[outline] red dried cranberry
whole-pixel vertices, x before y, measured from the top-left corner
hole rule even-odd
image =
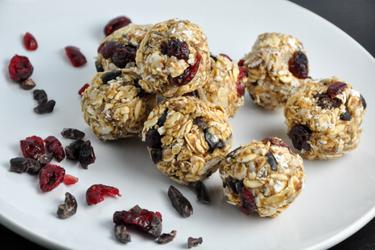
[[[38,44],[35,38],[31,33],[28,32],[27,31],[23,37],[23,43],[25,48],[30,51],[34,51],[38,48]]]
[[[106,59],[111,58],[113,54],[117,47],[121,47],[121,44],[118,43],[113,41],[109,41],[109,42],[102,43],[98,48],[97,52],[101,54]]]
[[[120,225],[133,226],[134,228],[146,233],[156,238],[161,234],[162,228],[162,215],[158,212],[154,212],[141,208],[137,205],[128,211],[116,211],[113,216],[113,221],[116,225]]]
[[[175,85],[180,86],[181,86],[190,82],[195,76],[199,68],[200,63],[202,58],[200,54],[198,52],[196,55],[195,62],[194,64],[185,69],[183,73],[179,76],[172,78],[170,78],[170,82]]]
[[[85,90],[89,87],[90,87],[90,84],[89,83],[85,83],[79,90],[78,93],[81,97],[82,96]]]
[[[131,21],[128,17],[124,16],[119,16],[109,21],[106,25],[104,29],[104,34],[107,36],[113,33],[114,31],[126,26],[131,23]]]
[[[338,95],[342,93],[345,89],[347,86],[347,84],[342,82],[336,82],[334,83],[333,83],[327,88],[327,92],[326,92],[329,97],[333,99],[334,98]]]
[[[174,38],[170,39],[170,40],[162,42],[160,46],[160,50],[162,54],[169,56],[169,57],[174,56],[178,59],[188,60],[190,51],[189,50],[188,44],[184,41],[181,41],[177,39]]]
[[[75,67],[80,67],[86,64],[87,62],[86,58],[81,52],[79,48],[74,46],[69,46],[65,47],[65,52],[72,65]]]
[[[67,174],[65,174],[63,181],[65,185],[72,185],[78,182],[79,179],[77,177]]]
[[[50,164],[48,163],[47,165],[43,167],[40,171],[39,178],[39,182],[40,188],[43,192],[47,192],[52,190],[57,187],[60,183],[62,183],[64,178],[65,172],[64,168],[61,167],[56,165]]]
[[[48,136],[44,141],[46,146],[47,152],[52,153],[54,158],[59,162],[60,162],[65,158],[65,154],[64,149],[61,143],[56,137],[52,136]]]
[[[222,53],[218,54],[220,55],[227,58],[228,60],[233,61],[231,57],[230,57],[226,54]]]
[[[289,137],[292,141],[294,148],[298,149],[296,150],[301,150],[303,149],[307,151],[309,151],[311,148],[310,144],[307,142],[309,141],[312,134],[312,132],[310,128],[304,125],[299,125],[297,124],[292,127],[288,134]]]
[[[90,186],[86,193],[86,200],[88,205],[94,205],[103,201],[104,200],[104,196],[111,196],[109,197],[121,196],[121,195],[118,189],[114,187],[100,184],[97,184]]]
[[[131,62],[135,62],[136,53],[137,49],[135,46],[129,45],[125,45],[127,46],[122,46],[115,49],[111,58],[113,63],[118,67],[121,68],[125,68],[127,64]]]
[[[300,79],[304,79],[308,77],[309,70],[308,69],[308,60],[305,54],[301,51],[296,51],[289,60],[288,64],[289,66],[289,71],[296,77]]]
[[[23,140],[20,141],[20,147],[24,157],[27,158],[39,159],[38,158],[38,156],[43,155],[45,152],[45,148],[43,139],[37,136],[30,136],[32,137],[28,137]]]
[[[237,95],[240,97],[244,95],[245,93],[245,86],[241,83],[243,82],[241,82],[243,78],[247,76],[247,72],[245,67],[239,67],[239,72],[236,84],[237,91]]]
[[[342,100],[338,98],[334,97],[332,97],[326,93],[322,93],[314,96],[316,99],[317,97],[317,105],[322,108],[325,109],[330,109],[339,107],[342,103]]]
[[[26,80],[32,75],[33,71],[33,67],[28,58],[24,56],[14,55],[11,59],[8,67],[10,79],[17,82],[21,82]]]
[[[244,66],[245,59],[244,61],[244,59],[240,59],[238,62],[238,66],[240,67]]]
[[[254,197],[251,190],[248,189],[243,187],[241,192],[240,193],[240,210],[244,213],[248,215],[256,211],[256,206]]]

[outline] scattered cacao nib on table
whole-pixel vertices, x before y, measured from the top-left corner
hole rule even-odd
[[[104,32],[105,36],[107,36],[111,34],[115,31],[121,28],[126,26],[131,23],[131,21],[128,17],[124,16],[119,16],[117,17],[112,19],[106,24],[104,28]]]
[[[183,195],[177,188],[172,185],[171,185],[168,190],[168,196],[172,204],[172,205],[181,216],[185,218],[188,217],[193,214],[193,209],[191,204]]]
[[[131,237],[130,234],[127,230],[126,226],[124,225],[115,225],[114,228],[114,232],[116,239],[120,242],[124,244],[126,244],[131,241]]]
[[[174,240],[175,237],[177,232],[176,230],[173,230],[169,233],[164,233],[159,236],[155,241],[159,244],[166,244]]]
[[[202,237],[197,238],[189,237],[187,243],[188,248],[190,249],[190,248],[198,246],[198,245],[203,243],[203,241]]]
[[[57,213],[57,217],[61,219],[66,219],[72,216],[76,213],[78,205],[76,200],[74,196],[71,193],[67,192],[65,194],[65,198],[64,203],[61,203],[58,207]]]
[[[103,201],[104,201],[104,196],[114,197],[119,196],[121,196],[119,189],[118,189],[114,187],[101,184],[95,184],[91,186],[90,186],[86,192],[86,200],[88,205],[95,205]]]
[[[61,133],[62,136],[67,139],[71,139],[76,140],[83,139],[85,135],[85,133],[77,129],[71,128],[64,128]]]
[[[48,192],[52,190],[62,183],[64,178],[65,173],[65,169],[57,165],[55,165],[48,163],[47,165],[41,168],[39,175],[39,182],[40,188],[42,192]]]
[[[133,228],[139,231],[147,234],[155,238],[156,238],[161,234],[162,228],[162,215],[158,212],[153,212],[146,209],[143,209],[136,205],[134,207],[127,211],[126,210],[122,211],[116,211],[113,216],[113,222],[117,225],[125,225]]]
[[[194,191],[196,194],[198,201],[205,204],[209,204],[210,202],[210,197],[207,188],[203,182],[202,181],[198,181],[198,182],[191,183],[190,186]]]
[[[23,81],[22,81],[20,85],[22,89],[26,90],[30,90],[34,88],[36,85],[34,81],[30,78],[27,79]]]
[[[79,161],[82,168],[87,169],[89,165],[94,163],[96,159],[96,158],[93,147],[91,146],[91,142],[88,140],[86,141],[79,139],[65,147],[65,151],[67,159],[75,161]]]
[[[41,89],[37,89],[33,91],[33,96],[34,100],[36,100],[38,104],[38,106],[34,108],[34,112],[38,114],[42,114],[51,113],[54,109],[56,102],[53,100],[48,100],[48,97],[45,91]]]
[[[21,173],[26,172],[32,175],[34,175],[38,174],[41,168],[41,164],[37,160],[29,158],[17,157],[10,159],[10,169],[8,169],[12,172]]]
[[[65,53],[69,60],[71,64],[75,67],[80,67],[86,64],[87,62],[86,58],[82,53],[78,47],[72,46],[68,46],[66,47],[65,48]]]
[[[77,140],[73,142],[72,143],[65,147],[65,151],[67,159],[74,161],[78,161],[79,157],[79,152],[81,148],[81,147],[84,142],[83,140]]]
[[[31,33],[27,32],[26,32],[23,37],[23,44],[26,50],[30,51],[34,51],[38,48],[38,44],[36,39],[35,38]]]

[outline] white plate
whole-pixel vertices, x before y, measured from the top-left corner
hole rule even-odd
[[[162,248],[172,249],[185,247],[187,236],[203,236],[204,242],[200,249],[314,249],[332,246],[355,232],[375,215],[375,155],[373,150],[374,130],[374,103],[375,61],[360,45],[333,25],[304,9],[285,1],[226,1],[222,3],[216,0],[162,1],[72,1],[40,1],[2,0],[0,4],[0,60],[3,65],[0,88],[1,113],[0,136],[1,140],[0,199],[0,219],[3,224],[26,237],[44,246],[77,249],[124,249],[113,238],[112,214],[115,210],[128,209],[137,204],[148,209],[160,211],[164,216],[163,227],[166,232],[176,228],[178,232],[176,240]],[[366,97],[369,106],[364,124],[364,132],[358,149],[336,161],[306,161],[306,187],[291,207],[276,219],[260,219],[253,216],[248,217],[224,202],[219,176],[215,174],[208,182],[211,192],[215,193],[212,206],[202,205],[196,202],[194,194],[184,187],[179,187],[194,204],[194,215],[187,219],[180,218],[170,205],[166,193],[168,186],[173,183],[157,171],[149,159],[144,146],[136,139],[110,143],[102,143],[95,138],[82,119],[77,91],[82,84],[90,80],[94,72],[94,59],[97,47],[101,38],[103,25],[110,19],[121,14],[126,14],[138,23],[152,23],[174,17],[187,18],[201,25],[206,32],[212,52],[225,52],[237,60],[248,51],[259,33],[270,31],[290,33],[301,39],[307,49],[313,77],[322,77],[337,75],[350,82]],[[8,171],[8,159],[21,154],[17,145],[20,139],[33,134],[43,136],[58,135],[63,127],[76,127],[84,130],[95,147],[97,162],[86,171],[66,161],[61,162],[67,172],[79,177],[79,183],[71,187],[61,185],[50,193],[39,192],[37,180],[31,176],[14,174]],[[267,136],[273,135],[285,138],[286,130],[281,111],[272,113],[255,108],[247,98],[246,104],[231,122],[234,129],[234,146]],[[31,59],[35,69],[32,78],[58,103],[53,114],[40,116],[34,114],[32,109],[35,104],[30,91],[24,91],[7,79],[7,66],[9,58],[16,53],[26,55]],[[123,196],[117,199],[109,198],[99,205],[88,207],[85,203],[85,191],[93,183],[102,183],[119,187]],[[56,208],[67,190],[78,197],[79,208],[76,216],[64,221],[55,218]],[[64,57],[63,48],[67,45],[79,46],[88,59],[88,65],[80,69],[72,68]],[[29,30],[37,37],[40,47],[36,52],[26,52],[21,45],[21,34]],[[158,245],[134,233],[126,249],[154,249]],[[65,145],[71,141],[62,140]]]

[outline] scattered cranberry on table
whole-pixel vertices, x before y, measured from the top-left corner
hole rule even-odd
[[[26,32],[23,37],[23,44],[26,49],[26,50],[30,51],[34,51],[38,48],[38,44],[36,39],[35,38],[31,33],[27,32]]]

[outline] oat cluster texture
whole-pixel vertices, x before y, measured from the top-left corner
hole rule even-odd
[[[251,48],[237,63],[225,54],[214,54],[210,51],[206,35],[198,25],[187,20],[173,19],[153,24],[130,24],[115,31],[103,39],[98,48],[95,65],[96,71],[88,88],[83,91],[81,98],[81,107],[84,119],[97,137],[103,141],[124,139],[130,137],[140,138],[150,154],[150,167],[154,166],[163,174],[180,184],[189,185],[203,181],[218,170],[223,184],[223,191],[228,203],[232,204],[245,214],[255,214],[261,217],[275,217],[287,208],[302,191],[305,177],[303,159],[335,159],[354,149],[358,146],[362,130],[361,126],[367,105],[365,99],[350,83],[335,77],[316,79],[310,76],[307,53],[301,41],[291,35],[278,33],[268,33],[260,34]],[[248,144],[232,148],[233,131],[229,121],[245,103],[244,93],[249,92],[249,101],[268,113],[283,107],[287,132],[292,146],[272,135],[266,138],[249,138]]]

